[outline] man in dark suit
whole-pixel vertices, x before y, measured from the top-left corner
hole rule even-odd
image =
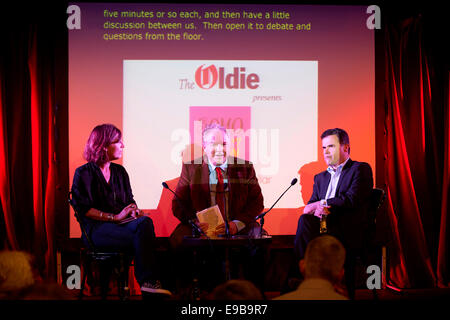
[[[367,224],[367,213],[370,195],[373,187],[372,169],[368,163],[350,160],[350,144],[348,134],[342,129],[336,128],[327,130],[321,135],[324,160],[328,166],[327,170],[316,175],[314,179],[313,193],[299,220],[294,245],[295,252],[298,260],[303,259],[308,242],[320,234],[320,218],[326,215],[327,232],[331,235],[336,236],[344,245],[347,250],[346,272],[346,281],[350,297],[353,293],[351,285],[352,279],[348,277],[354,272],[348,268],[354,267],[354,252],[362,247],[365,228]]]
[[[198,222],[196,213],[212,206],[218,205],[225,221],[228,221],[228,231],[230,235],[240,235],[259,236],[260,225],[255,221],[255,217],[261,213],[264,208],[262,192],[257,179],[253,165],[248,161],[228,156],[230,140],[225,128],[215,125],[204,128],[203,133],[203,146],[204,154],[203,158],[194,160],[183,164],[180,178],[175,192],[178,197],[174,197],[172,204],[173,215],[179,219],[180,223],[170,235],[171,246],[178,250],[184,237],[192,235],[192,221],[206,233],[209,226],[205,223]],[[226,233],[226,224],[222,223],[215,228],[214,235],[222,235]]]

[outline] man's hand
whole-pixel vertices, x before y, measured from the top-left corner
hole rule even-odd
[[[305,214],[314,214],[314,213],[318,206],[320,206],[320,201],[317,201],[306,205],[303,212]]]
[[[232,221],[230,221],[229,224],[229,231],[230,235],[235,235],[238,231],[237,225]],[[226,231],[225,224],[224,222],[216,227],[215,232],[217,235],[220,234],[225,234]]]
[[[319,218],[320,218],[324,215],[328,215],[330,213],[329,208],[331,207],[327,206],[323,206],[320,204],[319,204],[314,212],[314,215]]]
[[[209,224],[204,222],[203,223],[196,221],[196,225],[206,234],[209,227]]]
[[[327,215],[331,212],[329,210],[330,206],[323,206],[321,203],[321,201],[316,201],[305,206],[303,214],[313,214],[317,217],[321,219],[322,215]]]

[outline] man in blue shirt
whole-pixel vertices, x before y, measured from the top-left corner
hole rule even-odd
[[[327,233],[336,237],[341,241],[347,250],[348,260],[351,253],[362,247],[365,228],[367,224],[367,213],[370,195],[373,187],[373,180],[372,169],[368,163],[350,160],[350,148],[349,135],[343,129],[337,128],[325,130],[321,136],[322,142],[323,155],[328,168],[314,177],[313,193],[299,220],[294,245],[297,261],[304,259],[307,243],[320,234],[320,218],[326,215]]]

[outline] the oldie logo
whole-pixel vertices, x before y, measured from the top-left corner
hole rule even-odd
[[[246,74],[246,67],[234,67],[231,73],[227,73],[224,67],[218,68],[214,65],[205,66],[204,64],[197,68],[195,75],[195,81],[199,88],[206,89],[211,89],[217,85],[219,89],[257,89],[259,86],[260,79],[258,75],[254,73]]]

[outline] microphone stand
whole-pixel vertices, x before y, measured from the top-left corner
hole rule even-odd
[[[224,189],[223,193],[224,205],[225,228],[225,234],[226,238],[230,238],[231,237],[229,229],[228,215],[227,208],[227,203],[226,194],[228,191],[228,183],[224,183]]]
[[[262,238],[263,229],[264,221],[265,223],[264,218],[267,213],[271,211],[276,204],[284,195],[291,187],[297,183],[297,178],[294,178],[291,182],[290,186],[285,190],[270,208],[266,211],[262,213],[255,217],[255,221],[259,219],[260,219],[260,233],[259,237]]]
[[[189,219],[188,222],[191,226],[194,234],[194,230],[205,236],[208,241],[211,252],[214,258],[217,260],[217,256],[214,249],[211,239],[200,227],[198,227],[193,219]],[[194,272],[193,287],[192,291],[194,296],[195,300],[199,300],[199,294],[198,277],[197,272]],[[181,200],[175,192],[170,188],[166,182],[162,182],[162,186],[166,189],[167,189],[172,193],[173,193],[177,202],[181,209],[185,208],[181,202]],[[197,250],[195,249],[193,250],[194,258],[194,267],[197,263]]]
[[[228,187],[228,183],[224,183],[224,191],[217,191],[216,189],[216,193],[221,193],[223,194],[224,206],[224,210],[225,212],[223,213],[225,228],[225,233],[224,237],[228,238],[232,237],[231,236],[229,229],[229,225],[227,208],[226,193],[228,193],[229,192]]]
[[[209,241],[210,239],[208,235],[200,228],[196,225],[193,219],[189,219],[188,222],[194,230],[195,230],[206,237]],[[184,207],[180,201],[180,200],[177,194],[170,188],[166,182],[163,182],[162,185],[163,187],[173,193],[177,202],[181,209],[184,208]]]
[[[263,215],[260,219],[260,232],[259,237],[262,238],[263,236],[263,227],[265,222],[264,217]]]
[[[223,194],[224,207],[224,211],[225,211],[223,215],[225,219],[225,237],[226,239],[230,239],[231,237],[229,229],[228,215],[226,202],[227,204],[226,193],[230,191],[228,191],[228,183],[224,183],[224,188],[222,192]],[[227,281],[231,280],[230,259],[230,248],[227,246],[225,246],[225,277]]]
[[[188,220],[188,221],[192,228],[194,238],[196,235],[194,231],[198,232],[199,234],[203,235],[208,238],[208,237],[201,228],[196,225],[194,220],[192,219]]]

